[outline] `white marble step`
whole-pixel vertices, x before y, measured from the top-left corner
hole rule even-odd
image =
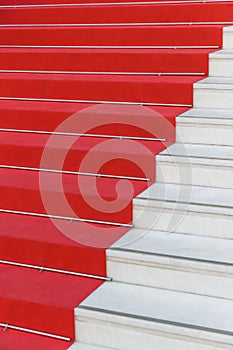
[[[209,55],[209,76],[214,77],[233,77],[233,50],[220,50],[215,52],[214,52]]]
[[[156,231],[151,230],[147,231],[140,229],[132,229],[109,249],[107,251],[107,267],[108,275],[115,281],[168,289],[186,292],[233,299],[233,240],[197,236]]]
[[[146,190],[133,200],[133,214],[135,227],[140,228],[182,233],[223,238],[233,238],[233,189],[227,189],[209,187],[185,185],[156,183]]]
[[[177,143],[180,142],[197,144],[218,145],[233,146],[233,109],[227,110],[221,109],[207,109],[193,108],[176,118]]]
[[[164,183],[178,183],[190,185],[195,185],[224,188],[233,188],[233,183],[232,179],[233,171],[233,147],[221,146],[215,146],[188,144],[177,143],[170,146],[156,157],[156,181]]]
[[[233,300],[209,297],[142,286],[115,282],[104,284],[87,298],[75,311],[77,339],[82,342],[88,342],[101,346],[108,346],[120,350],[140,350],[144,348],[148,350],[169,350],[214,350],[233,349],[233,334],[232,330],[233,318]]]
[[[113,348],[109,348],[92,345],[91,344],[87,344],[76,342],[67,350],[114,350]]]
[[[223,28],[223,48],[228,50],[232,50],[233,48],[233,26],[228,26]]]
[[[233,78],[225,77],[226,78],[220,77],[209,77],[198,82],[194,84],[194,107],[201,108],[209,108],[214,109],[212,108],[227,109],[233,109]]]

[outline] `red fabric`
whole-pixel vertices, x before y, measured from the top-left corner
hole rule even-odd
[[[115,76],[104,75],[100,76],[96,75],[70,75],[50,74],[51,75],[42,74],[6,73],[1,73],[0,76],[2,83],[0,87],[0,95],[8,97],[21,97],[53,99],[88,100],[106,101],[145,102],[187,104],[192,104],[192,89],[193,83],[199,80],[199,78],[190,76],[186,77],[175,77],[177,76],[162,77],[144,76],[139,78],[136,76]]]
[[[23,327],[37,330],[55,334],[74,338],[74,318],[73,309],[79,303],[89,294],[102,283],[96,280],[70,276],[47,272],[41,273],[35,270],[17,267],[11,267],[2,265],[0,271],[1,284],[0,295],[1,311],[0,309],[1,322],[5,323],[9,323]]]
[[[36,70],[87,71],[91,72],[96,71],[104,72],[108,71],[113,72],[128,72],[132,71],[137,72],[194,72],[203,73],[208,72],[208,53],[214,50],[202,49],[146,49],[121,49],[117,50],[113,49],[82,49],[78,50],[74,49],[12,49],[0,49],[0,53],[1,69],[23,69]]]
[[[209,25],[201,26],[197,25],[193,26],[184,26],[178,25],[176,26],[145,26],[139,27],[135,26],[107,27],[44,27],[46,28],[30,27],[10,28],[4,27],[0,28],[1,45],[67,45],[82,45],[86,46],[91,45],[101,46],[108,45],[128,46],[133,45],[145,45],[160,46],[169,45],[174,46],[185,45],[189,46],[202,45],[206,46],[213,45],[221,45],[222,41],[222,26],[218,25],[213,26]],[[93,36],[93,29],[95,34]]]
[[[0,125],[1,128],[24,129],[32,130],[53,131],[68,117],[76,112],[81,111],[84,107],[87,108],[93,105],[90,104],[66,103],[37,102],[13,101],[0,100],[0,114],[1,112]],[[150,109],[163,116],[172,123],[174,123],[174,118],[187,110],[187,108],[181,107],[159,107],[157,106],[153,107],[149,106]],[[121,126],[120,130],[116,130],[121,135],[134,135],[131,128],[125,129],[125,125],[123,131]],[[111,130],[111,125],[106,131],[106,125],[102,130],[98,130],[99,133],[107,132],[110,134],[115,134],[115,130]],[[4,136],[7,134],[3,133],[0,142],[6,145],[7,141]],[[30,136],[24,140],[30,140]]]
[[[0,332],[0,345],[1,349],[6,350],[15,350],[16,346],[20,349],[24,349],[45,350],[65,350],[69,347],[69,343],[65,342],[61,340],[56,340],[52,338],[48,338],[43,336],[34,335],[18,331],[10,330],[9,329],[5,332]]]
[[[35,8],[19,9],[12,10],[6,9],[2,10],[1,23],[31,23],[36,24],[47,23],[77,23],[77,18],[79,23],[116,23],[139,22],[143,23],[150,22],[184,22],[233,21],[232,4],[220,2],[218,3],[186,3],[182,0],[180,3],[164,5],[160,4],[130,5],[130,7],[126,5],[114,5],[114,12],[110,6],[101,6],[101,12],[97,6],[66,7],[68,8],[58,7],[50,8],[42,7],[39,11]],[[86,0],[82,2],[89,3]],[[28,0],[24,3],[30,3]],[[59,3],[57,0],[53,3]],[[49,4],[49,1],[44,2]],[[36,2],[30,2],[33,4]]]

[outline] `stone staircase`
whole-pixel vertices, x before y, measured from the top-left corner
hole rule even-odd
[[[226,27],[224,31],[223,50],[210,54],[210,64],[209,77],[194,84],[194,108],[177,118],[177,142],[159,155],[156,163],[157,183],[139,195],[134,201],[134,228],[130,231],[107,251],[107,260],[108,276],[114,278],[112,283],[107,282],[98,289],[75,310],[77,342],[72,346],[72,350],[97,350],[104,349],[131,350],[214,350],[233,349],[233,204],[233,184],[232,180],[233,150],[233,27]]]

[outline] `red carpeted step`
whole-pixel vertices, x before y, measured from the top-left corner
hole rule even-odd
[[[12,261],[18,263],[42,266],[49,268],[69,271],[106,277],[105,250],[126,232],[128,228],[93,224],[89,230],[87,225],[83,225],[77,222],[70,223],[66,220],[53,219],[51,222],[50,218],[16,214],[1,213],[1,221],[0,252],[1,260]],[[72,226],[76,234],[71,234],[70,226]]]
[[[106,27],[49,27],[17,27],[11,28],[1,27],[0,30],[1,45],[27,45],[32,46],[41,45],[50,46],[48,45],[61,46],[93,46],[111,46],[115,45],[120,46],[130,46],[134,45],[153,46],[165,46],[169,45],[174,46],[211,46],[221,46],[222,42],[222,25],[203,25],[205,26],[197,25],[193,26],[187,25],[176,26],[148,26],[140,27],[134,26],[130,27],[126,26],[116,27],[118,26]]]
[[[90,6],[65,6],[60,7],[20,8],[14,9],[0,8],[1,20],[1,24],[17,24],[30,23],[34,24],[70,23],[131,23],[136,22],[140,23],[153,22],[196,22],[205,21],[203,22],[233,21],[233,3],[187,3],[183,2],[176,4],[169,3],[165,5],[159,4],[130,5],[124,4],[115,4],[112,6],[102,4]]]
[[[66,228],[69,228],[71,224],[67,221],[66,222],[56,219],[52,221],[48,218],[43,218],[32,216],[1,213],[1,217],[0,228],[1,232],[0,239],[0,254],[1,260],[11,261],[26,264],[42,266],[49,268],[58,269],[101,276],[106,276],[105,249],[114,242],[126,232],[126,228],[115,228],[103,226],[106,231],[105,240],[98,233],[98,225],[92,224],[93,231],[96,227],[96,233],[92,232],[93,242],[99,238],[99,246],[91,245],[90,236],[85,243],[81,236],[82,232],[85,233],[84,227],[74,222],[72,223],[77,231],[74,237],[66,235]]]
[[[20,343],[21,348],[25,350],[29,349],[38,350],[67,350],[71,343],[64,341],[60,340],[56,340],[56,339],[43,336],[36,335],[19,331],[9,329],[4,332],[0,332],[0,348],[3,350],[16,350],[16,343],[18,348]]]
[[[1,128],[26,129],[36,130],[53,131],[65,120],[70,116],[85,108],[92,106],[92,104],[74,103],[43,102],[29,101],[18,101],[0,100],[0,124]]]
[[[63,175],[52,173],[47,173],[42,175],[35,171],[29,171],[5,169],[0,169],[0,185],[1,191],[0,208],[5,209],[13,210],[71,217],[75,215],[80,218],[97,220],[127,224],[132,221],[132,198],[148,187],[148,182],[132,180],[130,187],[128,182],[122,181],[120,189],[118,186],[119,179],[103,178],[96,178],[85,176]],[[153,172],[154,165],[153,156],[151,154],[151,172]]]
[[[95,289],[103,283],[100,280],[88,278],[71,276],[58,273],[46,272],[40,272],[33,269],[9,266],[2,264],[0,266],[0,278],[1,282],[0,297],[1,308],[0,309],[0,321],[4,323],[41,331],[74,339],[74,318],[73,309],[89,294]]]
[[[125,76],[121,75],[117,76],[103,75],[71,75],[52,74],[48,75],[44,74],[5,73],[4,73],[0,74],[1,83],[0,92],[1,97],[37,98],[54,99],[77,100],[85,100],[135,102],[139,102],[173,104],[192,104],[192,84],[201,78],[195,77],[189,76],[185,77],[169,76],[142,76],[139,78],[136,76]]]
[[[146,49],[142,50],[138,49],[127,50],[123,49],[67,49],[63,50],[59,49],[0,49],[0,70],[9,70],[7,69],[24,70],[83,71],[118,72],[189,72],[195,72],[200,73],[208,71],[208,54],[214,50],[200,49]]]
[[[127,149],[122,148],[122,140],[105,140],[101,138],[81,137],[74,142],[72,137],[72,144],[67,150],[68,137],[60,136],[56,136],[56,140],[50,147],[47,144],[52,135],[29,134],[19,133],[7,133],[2,132],[0,139],[1,154],[0,155],[0,165],[18,166],[36,168],[57,169],[60,163],[60,159],[64,158],[64,152],[69,151],[65,157],[62,169],[66,171],[79,171],[82,160],[91,150],[93,159],[96,157],[104,161],[106,152],[110,154],[109,158],[112,160],[112,166],[108,161],[108,166],[101,166],[101,172],[105,174],[111,174],[123,176],[142,176],[141,171],[132,165],[128,164],[127,168],[120,166],[120,161],[116,162],[119,157],[135,160],[136,147],[133,141],[131,144],[127,142]],[[168,143],[172,143],[173,139],[164,143],[157,141],[136,141],[155,154],[161,152]],[[50,157],[42,162],[41,161],[46,146],[47,145],[47,151],[51,153]],[[89,172],[97,171],[94,164],[90,164]],[[119,130],[121,126],[116,124],[115,133],[120,134]],[[131,129],[127,127],[124,133],[128,135],[136,133],[126,131]],[[106,147],[97,147],[105,141]],[[141,137],[151,137],[144,133]],[[109,129],[113,129],[113,125],[109,125]],[[113,147],[107,146],[111,144]],[[121,127],[124,131],[124,126]],[[166,136],[164,131],[164,137]]]
[[[79,103],[65,103],[47,102],[25,101],[16,101],[0,100],[0,128],[35,130],[54,131],[60,124],[72,115],[87,108],[95,105]],[[181,107],[169,107],[151,106],[147,109],[152,110],[167,119],[174,125],[174,118],[187,110],[187,108]],[[66,128],[65,132],[72,132],[71,128]],[[115,130],[107,130],[112,134],[116,134]],[[122,135],[122,130],[121,128],[119,135]],[[144,109],[146,107],[136,107]],[[102,133],[103,129],[98,131]],[[131,134],[131,136],[136,136],[135,134]]]

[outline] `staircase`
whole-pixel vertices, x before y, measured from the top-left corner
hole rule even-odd
[[[233,23],[233,1],[204,2],[172,1],[155,1],[151,3],[88,3],[53,1],[29,1],[3,0],[0,7],[0,120],[1,148],[0,159],[1,215],[0,238],[0,325],[4,331],[0,335],[0,346],[2,350],[25,349],[75,349],[84,350],[113,349],[118,350],[145,349],[206,349],[211,350],[232,349],[232,230],[232,91],[232,73],[233,27],[225,27]]]
[[[134,228],[107,250],[107,266],[108,276],[112,277],[114,282],[103,285],[82,303],[76,310],[76,337],[78,341],[101,346],[95,349],[114,349],[121,350],[142,349],[196,349],[220,350],[233,348],[232,326],[233,322],[232,239],[233,192],[232,177],[233,156],[232,139],[233,114],[232,103],[232,49],[233,27],[226,27],[223,36],[223,49],[209,55],[209,77],[194,84],[194,107],[176,118],[177,139],[175,143],[156,156],[156,176],[157,182],[134,199]],[[76,343],[71,349],[79,349]]]

